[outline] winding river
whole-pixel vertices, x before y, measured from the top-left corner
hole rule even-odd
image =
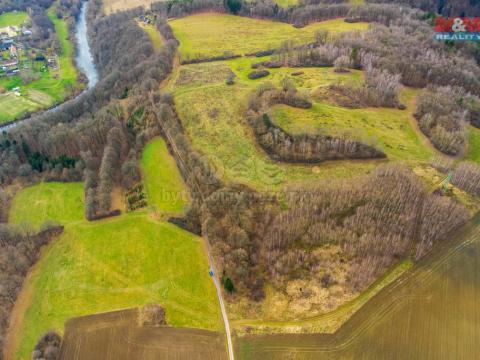
[[[88,1],[84,1],[82,4],[80,14],[76,24],[75,35],[77,42],[77,50],[75,59],[77,67],[86,75],[88,81],[87,88],[76,97],[67,101],[68,102],[74,100],[96,85],[99,79],[97,71],[92,57],[88,40],[87,21],[87,17]],[[37,117],[34,114],[32,117],[2,126],[0,124],[0,132],[7,131],[22,122],[32,121]],[[63,105],[65,102],[41,113],[40,114],[54,111]]]
[[[374,297],[361,309],[335,334],[249,336],[237,339],[236,343],[237,357],[241,359],[357,359],[420,359],[425,360],[480,359],[480,216],[476,216],[470,223],[454,235],[432,254]]]
[[[87,21],[86,17],[88,5],[87,1],[82,3],[81,11],[77,23],[76,30],[77,48],[76,63],[82,72],[87,76],[88,82],[88,89],[92,88],[98,81],[98,73],[95,67],[91,53],[88,41]]]

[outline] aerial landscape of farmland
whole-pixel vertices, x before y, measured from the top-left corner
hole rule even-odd
[[[480,351],[480,276],[480,41],[476,41],[480,5],[473,1],[435,0],[420,2],[405,0],[189,0],[144,1],[132,0],[0,0],[0,360],[214,359],[476,359]]]

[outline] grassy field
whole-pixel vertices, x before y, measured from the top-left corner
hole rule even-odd
[[[251,63],[260,59],[241,58],[229,61],[181,66],[173,77],[167,89],[173,92],[178,111],[187,132],[195,148],[207,157],[225,181],[239,181],[260,189],[279,188],[290,183],[314,181],[321,178],[336,178],[359,176],[366,173],[378,165],[378,161],[355,161],[327,162],[317,166],[308,166],[284,164],[270,160],[263,150],[258,147],[249,126],[245,122],[245,113],[249,95],[262,81],[269,81],[278,85],[281,79],[287,75],[300,91],[314,92],[320,87],[339,82],[350,82],[359,83],[363,80],[361,72],[353,72],[349,74],[339,74],[328,68],[271,69],[271,74],[263,80],[248,80],[247,75],[251,68]],[[316,110],[327,115],[319,118],[328,124],[333,131],[351,132],[355,136],[364,135],[361,139],[366,139],[383,148],[392,159],[413,162],[428,161],[434,152],[423,145],[420,134],[415,131],[411,123],[411,108],[405,111],[386,109],[373,109],[351,110],[324,104],[316,104],[313,110],[301,110],[279,107],[285,114],[282,125],[291,124],[289,130],[293,129],[298,120],[297,129],[306,131],[305,125],[310,121],[311,130],[317,130],[316,125],[320,126],[314,115]],[[415,95],[414,91],[406,90],[403,95],[405,103],[411,107]],[[232,70],[236,76],[235,85],[229,86],[224,83],[226,78]],[[291,72],[301,71],[305,73],[299,76],[291,76]],[[302,111],[306,114],[312,113],[312,118],[299,116]],[[292,110],[292,118],[287,117]]]
[[[369,24],[363,23],[347,23],[340,19],[314,23],[300,29],[295,28],[289,24],[264,20],[247,18],[231,15],[211,13],[204,13],[173,20],[169,22],[176,37],[180,42],[179,50],[183,59],[221,55],[226,51],[241,55],[251,52],[279,47],[283,41],[293,40],[299,43],[307,43],[314,40],[315,31],[321,29],[327,29],[333,32],[341,32],[353,30],[365,30]]]
[[[299,2],[299,0],[275,0],[275,4],[276,2],[279,6],[287,8],[287,7],[297,5]]]
[[[17,12],[10,12],[4,13],[0,15],[0,28],[6,27],[9,26],[19,26],[27,19],[28,15],[26,12],[19,11]]]
[[[144,183],[149,205],[154,207],[158,210],[170,213],[181,213],[188,200],[188,191],[178,170],[175,160],[169,154],[165,141],[160,137],[147,144],[143,152],[141,163]]]
[[[104,10],[107,15],[115,12],[122,11],[142,6],[147,9],[150,9],[151,4],[155,1],[149,0],[106,0],[102,3],[104,3]]]
[[[139,27],[143,29],[149,36],[152,42],[154,49],[160,49],[163,43],[163,40],[161,35],[157,29],[155,25],[150,24],[146,24],[142,22],[138,22]]]
[[[30,223],[37,226],[46,221],[57,221],[63,224],[83,220],[84,215],[83,202],[84,192],[82,183],[69,183],[69,184],[49,182],[26,188],[22,190],[17,194],[12,202],[9,219],[9,223]]]
[[[208,275],[208,264],[201,239],[168,223],[156,221],[145,212],[137,212],[106,220],[90,223],[83,220],[83,201],[82,184],[42,184],[25,189],[16,196],[10,215],[11,222],[22,222],[30,219],[35,225],[47,220],[55,220],[65,224],[65,231],[59,239],[50,244],[25,283],[15,311],[20,314],[18,322],[14,326],[11,351],[15,354],[15,359],[29,359],[33,347],[41,334],[52,328],[62,332],[64,322],[71,317],[138,306],[154,301],[165,307],[168,321],[172,326],[191,327],[215,330],[221,329],[221,320],[214,287]]]
[[[318,133],[340,137],[344,136],[360,140],[383,150],[391,160],[419,161],[427,161],[433,157],[433,152],[422,144],[420,137],[409,124],[409,120],[414,110],[413,101],[417,92],[413,90],[404,90],[405,103],[410,106],[406,110],[402,110],[382,108],[350,109],[326,103],[315,103],[311,109],[306,110],[294,108],[283,105],[275,106],[272,112],[275,120],[283,129],[293,134],[304,133]]]
[[[0,95],[0,106],[1,110],[0,115],[0,123],[9,121],[14,119],[19,116],[28,112],[32,112],[39,109],[39,104],[30,100],[26,97],[22,96],[17,96],[14,92],[2,95]]]
[[[473,161],[480,162],[480,129],[470,126],[468,130],[469,132],[469,148],[467,156],[468,159]]]

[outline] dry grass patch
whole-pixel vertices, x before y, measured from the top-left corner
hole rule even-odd
[[[341,19],[330,20],[311,24],[303,28],[298,29],[289,24],[265,20],[247,18],[231,15],[211,13],[204,13],[173,20],[169,22],[176,37],[180,42],[179,50],[183,59],[205,58],[222,55],[226,52],[241,55],[257,51],[275,48],[279,47],[285,40],[293,40],[299,43],[308,43],[313,41],[315,32],[320,29],[326,29],[334,33],[355,30],[366,30],[368,23],[348,23]]]

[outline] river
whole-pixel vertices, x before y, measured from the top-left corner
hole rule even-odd
[[[76,64],[79,69],[86,75],[88,81],[87,84],[87,88],[76,97],[67,101],[68,102],[77,98],[96,85],[98,81],[98,74],[92,57],[88,40],[87,27],[87,21],[86,17],[88,5],[88,1],[84,1],[82,4],[80,14],[76,24],[75,35],[77,41]],[[32,117],[5,125],[0,125],[0,132],[7,131],[22,122],[33,121],[36,117],[35,113]],[[65,103],[62,103],[52,108],[40,113],[40,114],[54,111]]]
[[[92,88],[98,81],[98,73],[95,67],[91,53],[90,48],[88,41],[87,28],[87,21],[86,17],[88,4],[88,2],[86,1],[82,3],[81,10],[77,24],[76,29],[77,48],[76,63],[79,69],[87,76],[88,82],[88,88]]]
[[[236,350],[238,359],[373,359],[420,359],[425,360],[480,359],[480,217],[478,216],[434,253],[381,292],[356,313],[336,334],[286,335],[252,336],[236,339]]]

